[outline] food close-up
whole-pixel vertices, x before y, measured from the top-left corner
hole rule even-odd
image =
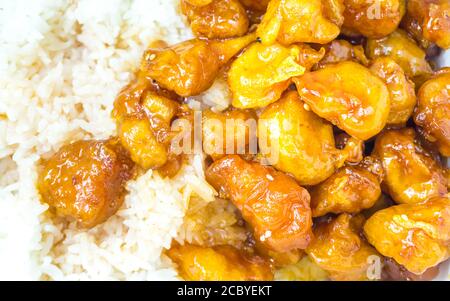
[[[210,281],[405,281],[450,279],[450,4],[449,0],[98,0],[53,0],[31,1],[1,1],[0,7],[0,280],[165,280]]]

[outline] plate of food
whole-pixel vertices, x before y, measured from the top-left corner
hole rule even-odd
[[[28,1],[0,1],[0,264],[0,280],[336,280],[449,280],[450,235],[450,209],[448,157],[450,153],[450,51],[450,3],[446,0],[127,0],[48,0]]]

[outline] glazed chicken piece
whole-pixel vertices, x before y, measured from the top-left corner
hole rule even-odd
[[[247,31],[249,26],[249,21],[245,10],[238,0],[215,0],[210,4],[203,6],[197,6],[190,4],[185,0],[181,0],[181,10],[183,14],[187,16],[189,23],[194,34],[199,37],[205,37],[209,39],[220,39],[236,37],[244,35]]]
[[[416,97],[414,87],[414,83],[408,79],[403,70],[395,61],[388,57],[381,57],[374,60],[370,66],[370,70],[381,79],[386,85],[389,91],[391,103],[387,124],[394,125],[404,126],[412,114],[416,103]]]
[[[416,41],[417,45],[418,45],[427,52],[435,46],[435,44],[428,40],[423,37],[421,25],[407,12],[403,18],[401,22],[400,27],[402,29],[412,38]]]
[[[445,68],[436,73],[433,77],[421,86],[418,93],[418,103],[414,115],[414,121],[421,128],[425,138],[435,144],[438,148],[440,153],[444,156],[450,156],[450,68]]]
[[[436,46],[437,47],[434,43],[424,38],[422,32],[422,28],[418,21],[411,16],[407,11],[401,22],[400,27],[402,29],[412,38],[416,41],[417,45],[418,45],[427,52],[428,51],[432,49]]]
[[[258,43],[254,43],[240,56],[232,63],[228,75],[228,83],[233,96],[232,105],[238,108],[258,108],[263,107],[279,99],[281,95],[290,85],[292,77],[302,75],[308,67],[310,68],[321,59],[323,55],[323,51],[317,52],[308,46],[302,45],[297,45],[286,47],[279,44],[275,44],[268,46]]]
[[[213,0],[183,0],[190,4],[196,6],[200,7],[203,6],[207,5],[213,2]]]
[[[426,59],[426,53],[417,45],[413,39],[409,37],[405,31],[398,29],[388,36],[380,39],[368,39],[366,46],[366,54],[371,60],[381,56],[387,56],[394,60],[397,64],[401,66],[407,76],[414,81],[418,88],[432,73],[432,69]]]
[[[257,122],[256,115],[253,111],[235,109],[222,112],[214,112],[210,110],[203,111],[203,146],[204,152],[215,160],[230,154],[256,154],[257,150]],[[254,149],[249,149],[250,145]]]
[[[364,48],[360,45],[353,45],[345,40],[335,40],[330,43],[324,46],[326,51],[325,55],[321,61],[317,65],[315,69],[323,68],[328,64],[333,64],[345,61],[353,61],[365,66],[369,66],[369,60],[365,57]]]
[[[382,276],[382,280],[393,281],[428,281],[432,280],[438,276],[439,272],[439,266],[435,266],[428,269],[423,273],[418,275],[410,272],[404,267],[396,262],[391,258],[386,258],[384,262]]]
[[[310,198],[308,192],[296,183],[295,180],[284,174],[276,171],[272,168],[255,162],[248,162],[236,155],[231,155],[214,162],[206,171],[206,179],[219,193],[221,197],[231,200],[236,207],[241,211],[244,220],[250,225],[254,232],[255,239],[267,248],[277,252],[287,252],[294,249],[305,249],[312,237],[312,226],[311,211],[309,205]]]
[[[139,75],[137,79],[120,93],[114,104],[113,116],[117,124],[120,141],[130,154],[132,160],[145,169],[163,168],[166,164],[171,165],[179,163],[180,158],[172,155],[169,151],[171,137],[175,134],[171,132],[171,123],[174,118],[180,111],[180,106],[178,102],[160,95],[152,89],[148,80]],[[171,176],[177,173],[177,168],[167,174]]]
[[[267,7],[270,0],[239,0],[246,10],[246,12],[250,22],[250,28],[254,28],[261,23],[263,17],[266,12]]]
[[[282,44],[287,45],[300,42],[325,44],[336,38],[340,32],[340,27],[327,18],[325,12],[329,13],[329,9],[325,11],[322,0],[273,0],[269,2],[266,14],[264,16],[262,21],[257,30],[257,34],[260,38],[263,44],[269,45],[273,44],[277,41]]]
[[[63,146],[51,157],[43,161],[40,167],[38,179],[38,188],[43,202],[47,203],[50,207],[55,209],[56,214],[77,221],[81,227],[90,228],[104,222],[115,213],[123,203],[126,182],[134,176],[134,164],[128,157],[126,150],[114,139],[103,141],[87,140],[79,141]]]
[[[333,174],[335,169],[343,165],[346,159],[355,156],[353,147],[359,147],[356,143],[352,145],[347,142],[348,147],[340,150],[335,147],[335,143],[332,126],[312,112],[308,108],[300,99],[296,91],[290,91],[283,96],[283,98],[264,109],[259,119],[258,124],[259,145],[261,154],[269,163],[279,170],[291,174],[302,185],[314,185],[321,182]],[[363,152],[360,147],[358,152]]]
[[[319,116],[329,121],[350,135],[362,140],[366,140],[376,135],[384,128],[389,114],[390,106],[390,99],[389,92],[385,84],[377,77],[371,73],[368,69],[361,65],[350,61],[347,61],[336,64],[328,65],[323,68],[313,72],[306,73],[302,76],[293,78],[296,87],[301,98],[311,109],[315,113]]]
[[[179,95],[185,97],[197,95],[206,90],[210,87],[219,73],[221,68],[226,65],[228,61],[256,38],[255,34],[250,34],[239,38],[224,40],[213,40],[195,39],[183,42],[167,48],[149,49],[145,51],[143,60],[141,64],[141,70],[144,76],[152,79],[156,81],[164,88],[173,91]]]
[[[305,255],[304,250],[294,249],[287,252],[278,252],[268,249],[260,243],[256,243],[255,248],[258,254],[262,256],[263,258],[267,258],[271,265],[278,268],[298,263]]]
[[[380,198],[377,200],[373,206],[369,208],[362,211],[361,214],[367,219],[369,218],[378,211],[389,207],[395,205],[395,204],[389,196],[385,194],[381,194]]]
[[[143,96],[149,93],[177,101],[181,101],[181,98],[172,92],[164,89],[147,78],[140,72],[138,72],[134,80],[132,81],[120,91],[114,102],[114,108],[113,106],[112,116],[117,122],[129,117],[140,118],[146,117],[146,113],[143,107],[142,102]]]
[[[296,44],[300,51],[298,58],[299,63],[304,67],[305,67],[306,71],[310,71],[320,60],[322,60],[325,54],[325,50],[322,46],[317,50],[313,48],[307,44]]]
[[[331,279],[340,281],[353,280],[368,280],[368,270],[373,258],[381,259],[376,250],[361,238],[362,227],[365,221],[363,216],[359,215],[354,217],[344,213],[335,218],[329,218],[326,220],[318,223],[314,230],[314,239],[305,251],[313,261],[321,268],[328,272]]]
[[[364,226],[364,233],[368,240],[382,255],[392,258],[398,263],[402,265],[410,272],[416,274],[422,274],[428,269],[444,261],[449,257],[450,229],[450,200],[448,195],[443,197],[436,197],[430,199],[424,203],[416,204],[403,204],[390,207],[379,211],[369,218]]]
[[[434,43],[444,49],[450,48],[450,2],[447,0],[409,0],[407,3],[407,14],[404,21],[402,22],[406,30],[425,48],[429,47],[430,43]]]
[[[178,103],[171,100],[148,92],[143,99],[143,103],[144,109],[147,113],[148,119],[136,119],[132,118],[124,120],[120,128],[119,134],[122,143],[129,151],[133,160],[145,169],[162,167],[167,162],[169,155],[168,151],[170,131],[170,125],[171,121],[176,115],[178,108]]]
[[[344,11],[345,9],[344,0],[322,0],[323,13],[325,17],[326,18],[331,21],[339,27],[343,26],[344,20]]]
[[[241,3],[246,7],[253,10],[265,12],[270,1],[271,0],[240,0]]]
[[[164,165],[168,159],[168,152],[166,144],[159,142],[153,132],[148,121],[144,119],[134,119],[130,118],[123,121],[120,126],[119,135],[122,144],[129,152],[133,161],[143,168],[145,169],[158,168]]]
[[[340,155],[342,159],[343,159],[347,162],[352,164],[356,164],[361,162],[368,157],[364,157],[365,145],[364,141],[353,137],[344,132],[338,133],[335,132],[335,145],[337,149],[342,151]],[[337,129],[333,129],[334,132]]]
[[[340,169],[330,177],[310,190],[311,198],[311,206],[313,217],[323,216],[329,213],[357,213],[364,209],[371,208],[377,201],[381,194],[380,184],[376,176],[370,172],[358,166],[345,166]]]
[[[447,193],[447,181],[443,169],[430,153],[423,148],[416,140],[414,129],[402,129],[400,130],[391,130],[384,132],[377,137],[372,155],[376,157],[380,158],[385,174],[383,184],[383,190],[387,192],[393,199],[396,203],[410,203],[410,204],[422,202],[431,197],[442,195]]]
[[[190,281],[254,281],[273,280],[273,274],[270,266],[268,262],[259,256],[247,254],[233,247],[229,246],[204,247],[188,244],[182,245],[173,245],[166,253],[169,257],[178,267],[179,276],[185,280]]]
[[[405,12],[405,0],[379,0],[375,1],[359,0],[344,0],[345,9],[343,14],[344,16],[344,22],[342,31],[347,35],[357,35],[359,34],[371,38],[381,38],[388,35],[396,30]]]
[[[357,166],[355,167],[361,168],[367,171],[368,171],[377,177],[379,184],[383,181],[385,174],[383,167],[382,162],[379,158],[375,156],[369,155],[370,156],[366,156],[361,160],[359,161]]]

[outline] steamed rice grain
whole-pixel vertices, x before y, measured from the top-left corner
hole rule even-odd
[[[48,215],[47,206],[40,203],[35,184],[37,175],[36,168],[39,158],[57,150],[60,146],[68,142],[84,138],[104,139],[115,134],[115,125],[110,115],[114,99],[119,90],[130,81],[146,46],[155,39],[163,39],[169,43],[176,43],[193,37],[190,30],[178,15],[178,1],[151,0],[123,1],[114,0],[78,1],[23,1],[1,1],[0,6],[0,41],[2,48],[0,55],[0,166],[0,255],[0,279],[68,279],[129,280],[176,279],[176,274],[170,262],[161,257],[162,248],[169,246],[181,225],[191,194],[212,201],[215,193],[204,179],[202,166],[197,165],[203,160],[194,158],[178,177],[172,180],[164,180],[150,170],[127,185],[129,193],[121,210],[105,223],[86,232],[77,230],[74,224],[69,224]]]

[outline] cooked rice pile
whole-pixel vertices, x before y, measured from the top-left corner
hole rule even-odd
[[[160,256],[162,249],[169,246],[181,225],[191,194],[208,201],[213,200],[214,192],[203,178],[202,158],[194,158],[174,180],[164,180],[151,170],[128,184],[129,193],[121,210],[104,224],[87,232],[77,230],[74,225],[51,219],[46,212],[47,206],[41,204],[35,186],[36,168],[39,158],[57,150],[64,143],[83,138],[103,139],[115,133],[115,125],[110,116],[114,98],[120,89],[129,82],[145,48],[152,40],[161,39],[174,43],[191,38],[191,33],[177,13],[176,1],[143,0],[133,1],[2,1],[0,13],[0,42],[2,46],[0,60],[0,207],[0,279],[176,279],[172,265]]]

